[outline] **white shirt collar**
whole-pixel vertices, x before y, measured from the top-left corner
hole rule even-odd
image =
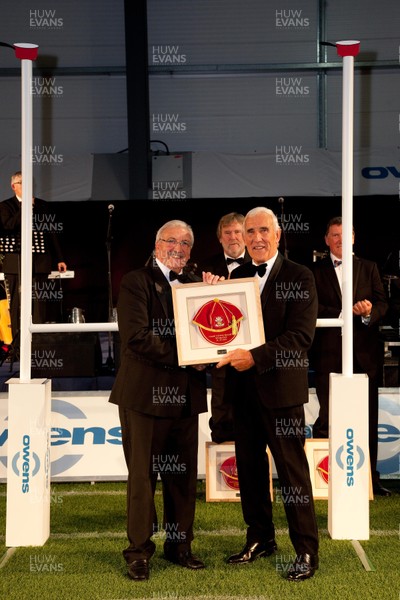
[[[171,269],[162,263],[161,262],[157,257],[155,261],[170,285],[178,285],[180,282],[178,280],[170,281],[169,277],[171,270]],[[183,270],[181,270],[179,274],[181,274]]]
[[[336,256],[331,252],[330,251],[330,256],[333,264],[335,260],[342,262],[342,259]]]
[[[278,252],[277,250],[276,254],[267,261],[267,266],[266,271],[263,277],[261,277],[257,274],[259,281],[260,295],[262,292],[269,275],[276,260],[278,256]],[[255,264],[253,260],[251,264]]]
[[[228,255],[224,252],[225,261],[228,258],[235,260],[237,259],[232,258],[234,257]],[[245,254],[245,251],[244,251],[236,258],[244,258]]]

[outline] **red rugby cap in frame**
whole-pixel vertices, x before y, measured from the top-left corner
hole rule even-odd
[[[230,302],[215,298],[207,302],[199,308],[192,321],[196,325],[197,325],[202,336],[210,343],[218,345],[224,345],[232,341],[237,335],[239,331],[241,322],[244,316],[239,308]]]

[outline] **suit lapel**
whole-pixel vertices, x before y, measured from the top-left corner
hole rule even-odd
[[[281,269],[283,262],[283,257],[279,252],[277,257],[270,273],[269,274],[263,290],[261,296],[261,300],[263,306],[267,301],[273,287],[273,285]]]
[[[223,276],[228,279],[230,276],[230,274],[226,263],[225,256],[223,253],[222,256],[220,258],[220,263],[217,267],[217,272],[221,272]]]
[[[326,269],[327,267],[327,276],[331,282],[336,293],[341,302],[342,300],[342,295],[339,284],[337,276],[335,272],[335,267],[334,267],[330,258],[327,258]],[[360,273],[360,261],[354,255],[353,260],[353,300],[355,303],[356,291],[358,285],[358,281]]]
[[[227,266],[224,254],[223,257],[223,268],[221,264],[221,270],[224,269],[225,271],[224,275],[229,279],[231,278],[231,274],[235,269],[230,273]],[[248,250],[245,250],[244,259],[244,261],[241,266],[242,266],[250,262],[251,262],[251,258],[247,251]],[[234,267],[236,268],[240,268],[239,265],[238,267]]]
[[[281,269],[283,262],[283,257],[278,251],[278,255],[266,282],[263,291],[261,295],[261,303],[265,304],[272,289],[275,281]],[[253,276],[251,272],[252,263],[250,258],[250,261],[244,264],[237,269],[240,273],[241,278],[251,277]],[[239,272],[237,276],[239,277]]]
[[[172,312],[172,294],[170,285],[161,271],[157,266],[150,268],[154,281],[154,287],[156,295],[159,299],[162,306],[165,314],[167,318],[171,316]]]
[[[326,269],[326,276],[329,281],[329,287],[332,287],[341,304],[342,300],[342,295],[337,275],[336,276],[335,268],[330,257],[325,259],[326,261],[325,265]]]

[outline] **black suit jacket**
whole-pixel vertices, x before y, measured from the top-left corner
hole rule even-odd
[[[119,328],[121,339],[121,364],[110,397],[110,402],[150,415],[168,418],[178,417],[184,412],[190,396],[190,415],[207,412],[205,372],[199,372],[191,367],[183,368],[178,365],[171,287],[159,267],[150,265],[128,273],[122,278],[117,308]]]
[[[226,262],[224,253],[221,252],[205,260],[204,263],[201,263],[198,270],[203,271],[210,272],[216,275],[223,276],[228,279],[230,275]],[[246,249],[244,257],[244,264],[250,261],[251,259]]]
[[[308,359],[307,352],[313,340],[317,315],[317,298],[313,273],[306,267],[288,260],[279,253],[270,273],[261,296],[262,314],[266,343],[251,350],[256,365],[252,369],[239,373],[232,368],[228,370],[228,384],[237,401],[244,401],[249,377],[256,386],[258,397],[269,408],[296,406],[308,402]],[[231,275],[232,279],[251,277],[251,263],[247,263],[234,270]]]
[[[382,354],[379,344],[379,324],[383,318],[388,308],[386,297],[376,263],[353,256],[353,304],[361,300],[368,299],[372,304],[371,318],[368,326],[362,323],[361,317],[353,316],[353,343],[354,357],[359,367],[368,374],[375,374],[380,364]],[[339,284],[331,258],[327,257],[315,263],[313,269],[316,282],[318,297],[318,318],[338,318],[342,309],[342,297]],[[312,350],[312,364],[318,372],[342,372],[342,351],[341,328],[334,328],[318,328],[316,334]]]
[[[64,262],[57,234],[52,231],[47,231],[52,224],[46,220],[44,215],[49,214],[48,205],[46,201],[35,198],[33,213],[34,217],[33,226],[35,230],[35,217],[36,219],[36,230],[43,233],[44,245],[44,253],[33,253],[33,274],[40,273],[50,273],[52,269],[56,269],[58,262]],[[21,234],[21,204],[16,196],[14,196],[6,200],[0,202],[0,227],[2,236],[11,236],[20,240]],[[10,253],[5,255],[3,262],[3,272],[10,274],[17,274],[20,272],[19,257],[19,253]]]

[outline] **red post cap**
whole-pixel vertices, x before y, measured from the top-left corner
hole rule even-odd
[[[38,45],[29,43],[14,43],[13,45],[15,52],[16,57],[19,59],[27,59],[32,61],[36,60],[38,53]]]
[[[336,42],[336,46],[338,55],[343,57],[348,56],[357,56],[359,52],[360,48],[360,41],[356,40],[348,40],[344,41],[340,41]]]

